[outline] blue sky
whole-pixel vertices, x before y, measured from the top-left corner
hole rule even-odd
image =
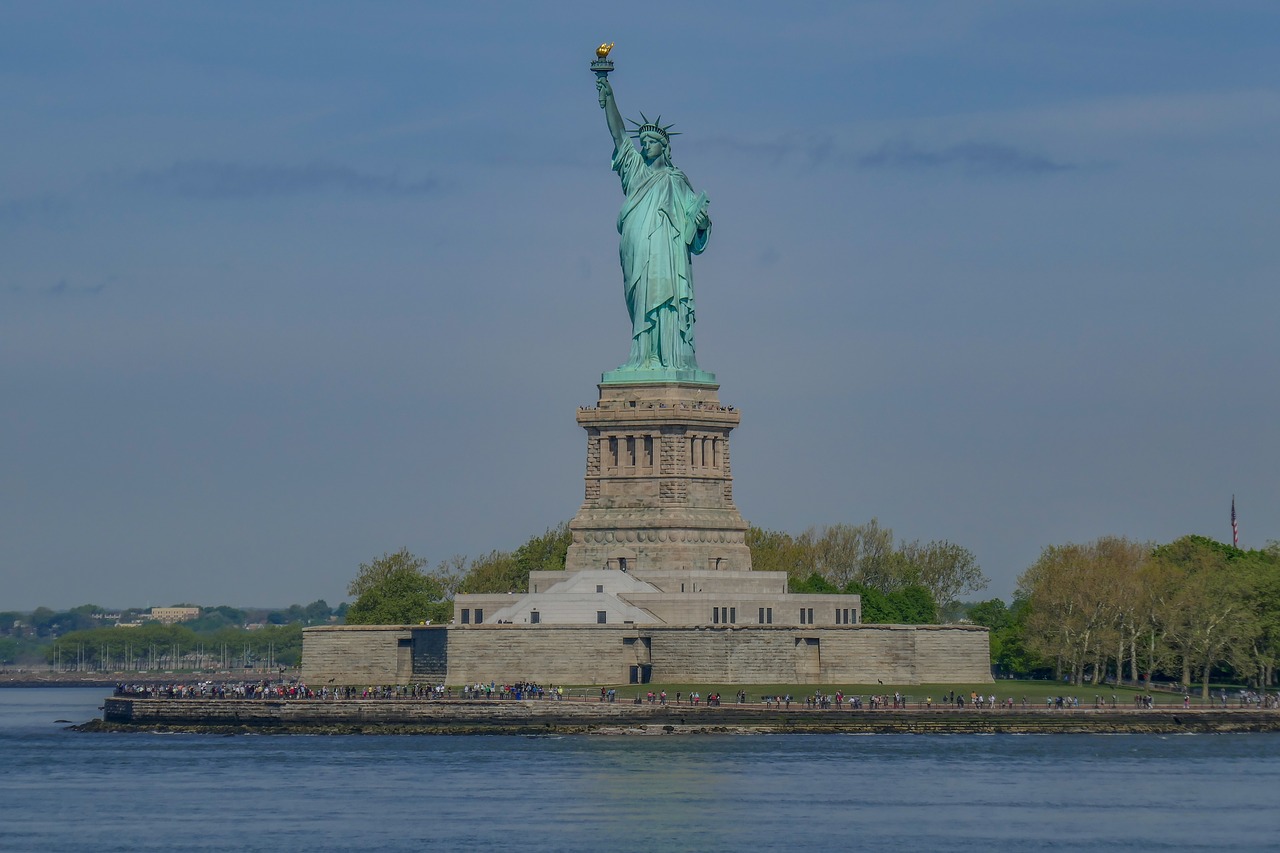
[[[227,3],[0,3],[0,481],[0,606],[337,603],[358,563],[404,545],[432,561],[511,547],[573,515],[581,501],[585,443],[573,411],[594,401],[598,375],[626,359],[628,329],[613,231],[621,196],[588,64],[599,41],[616,41],[613,81],[622,112],[676,122],[673,159],[710,198],[715,234],[697,262],[699,364],[719,375],[722,400],[744,412],[734,439],[735,499],[749,522],[779,530],[876,518],[905,539],[948,539],[972,549],[1001,597],[1045,546],[1115,534],[1164,542],[1189,532],[1227,539],[1229,502],[1235,494],[1245,548],[1280,539],[1280,335],[1280,51],[1280,7],[1265,2],[1005,2],[644,4]]]

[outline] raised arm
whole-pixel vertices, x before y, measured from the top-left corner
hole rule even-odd
[[[612,88],[607,78],[602,76],[596,79],[600,105],[605,112],[608,129],[614,141],[615,151],[628,143],[624,123],[616,104]]]

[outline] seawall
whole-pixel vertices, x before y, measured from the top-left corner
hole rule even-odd
[[[213,733],[402,734],[507,734],[632,733],[639,734],[734,733],[1212,733],[1280,731],[1280,711],[1220,709],[1186,710],[1073,709],[993,710],[951,709],[909,710],[787,709],[732,704],[713,707],[565,701],[380,699],[376,700],[284,700],[148,699],[113,697],[105,700],[103,719],[77,728],[87,731],[179,731]]]

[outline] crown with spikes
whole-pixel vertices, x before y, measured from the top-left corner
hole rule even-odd
[[[632,124],[636,125],[635,129],[630,132],[633,137],[638,138],[645,132],[653,132],[659,134],[669,145],[671,136],[680,135],[680,132],[671,131],[672,124],[664,126],[660,125],[661,118],[660,114],[655,121],[650,121],[645,114],[641,111],[641,121],[638,122],[634,120],[628,119]]]

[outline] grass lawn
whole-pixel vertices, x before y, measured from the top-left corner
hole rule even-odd
[[[705,702],[707,696],[718,692],[724,705],[736,703],[738,690],[746,691],[748,703],[760,703],[763,696],[780,696],[788,694],[803,706],[804,698],[818,691],[830,696],[839,690],[847,697],[881,695],[905,694],[912,706],[931,698],[935,704],[946,694],[953,691],[967,700],[973,692],[986,696],[994,694],[998,702],[1011,697],[1020,708],[1024,696],[1031,707],[1044,707],[1049,697],[1077,697],[1081,707],[1093,707],[1096,695],[1109,705],[1114,694],[1117,708],[1133,707],[1134,697],[1145,692],[1126,687],[1116,688],[1106,685],[1099,687],[1089,684],[1076,686],[1048,680],[1000,680],[995,682],[902,685],[886,684],[838,684],[816,685],[790,684],[742,684],[666,683],[605,685],[616,691],[616,701],[627,701],[666,690],[669,703],[674,703],[677,691],[685,698],[692,691],[697,691]],[[1154,697],[1157,705],[1182,705],[1181,694],[1157,692]],[[575,696],[599,696],[600,686],[579,686],[566,689],[566,693]],[[1205,704],[1194,693],[1190,698],[1193,707]]]

